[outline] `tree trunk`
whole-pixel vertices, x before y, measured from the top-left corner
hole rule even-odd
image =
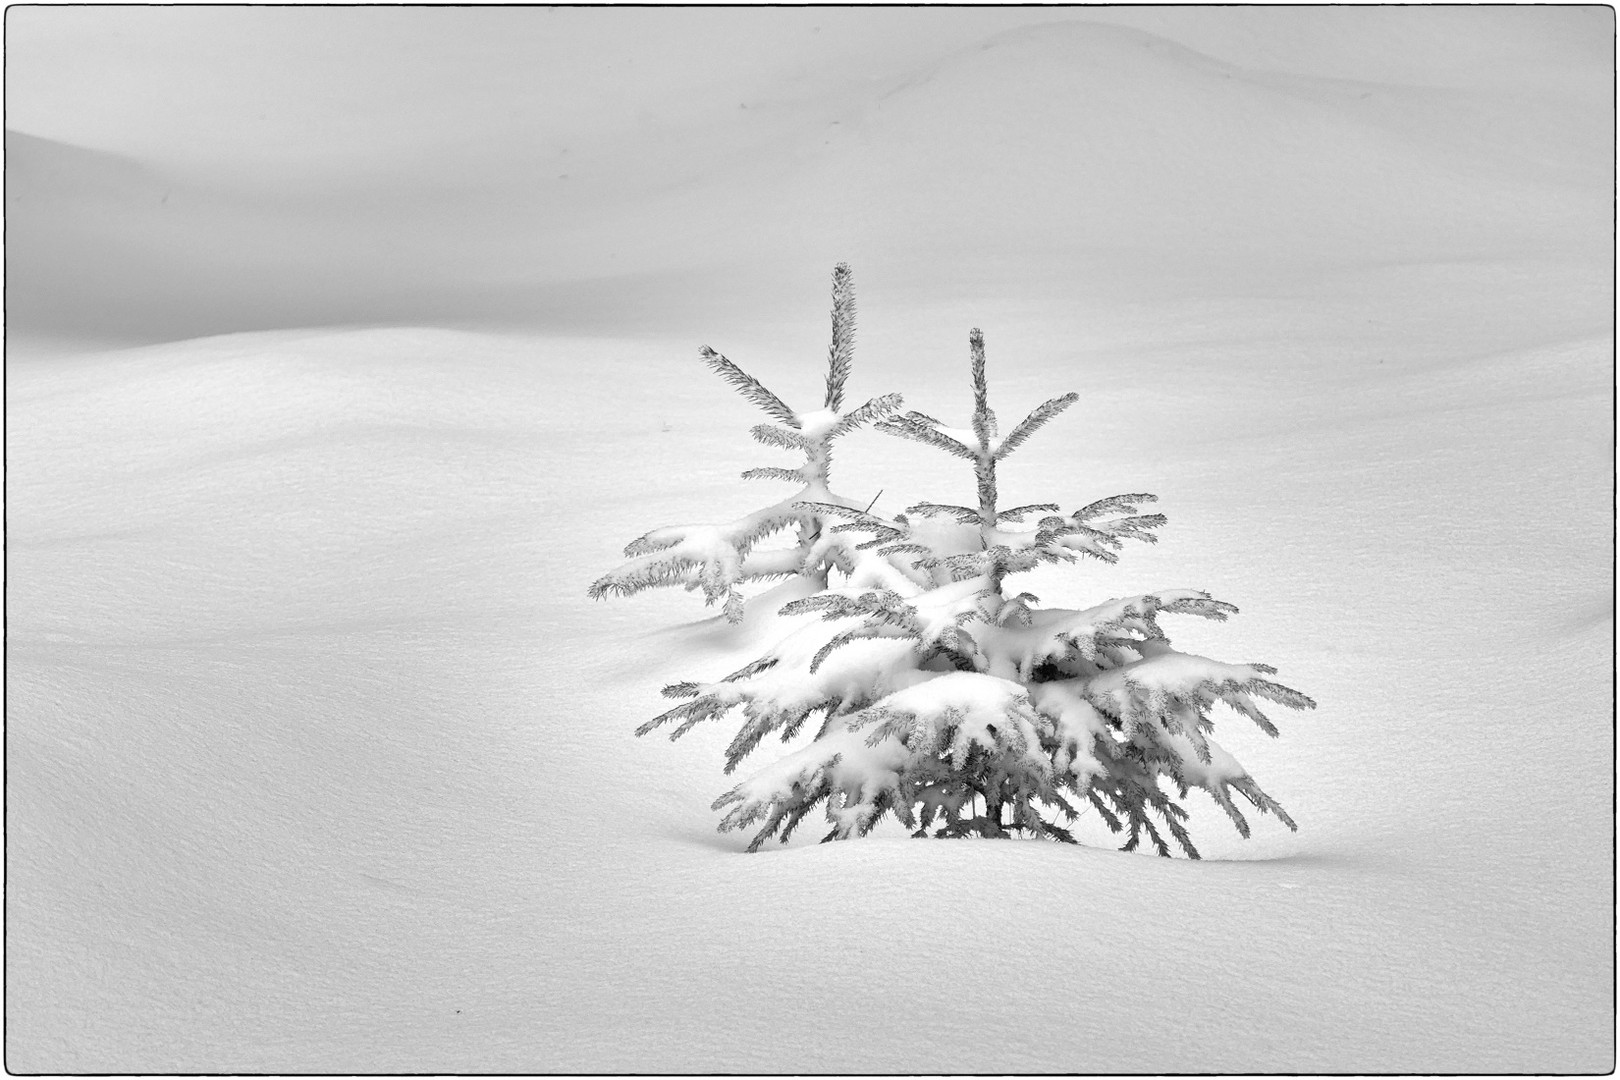
[[[1001,821],[1003,803],[998,796],[994,799],[987,793],[985,797],[986,801],[986,810],[985,815],[990,824],[987,829],[986,836],[1002,836],[1004,832]]]

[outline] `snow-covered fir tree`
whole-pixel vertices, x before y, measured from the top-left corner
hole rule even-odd
[[[1077,399],[1071,394],[1045,402],[1003,436],[988,400],[983,337],[976,329],[970,335],[974,407],[969,427],[954,429],[916,411],[882,420],[878,429],[937,448],[973,467],[978,506],[920,503],[889,520],[841,502],[812,500],[800,508],[834,524],[809,549],[849,575],[841,584],[786,605],[783,614],[821,614],[757,660],[716,682],[672,684],[664,694],[687,701],[640,727],[639,735],[673,723],[672,739],[707,720],[737,715],[741,727],[726,753],[727,774],[772,734],[787,742],[818,718],[814,739],[720,796],[721,831],[757,827],[749,851],[774,836],[783,841],[819,805],[832,825],[824,840],[862,836],[890,814],[919,836],[1036,836],[1075,842],[1067,826],[1089,805],[1132,851],[1146,838],[1162,856],[1174,845],[1196,859],[1182,803],[1194,787],[1209,794],[1247,838],[1250,827],[1234,796],[1296,828],[1291,818],[1213,738],[1212,708],[1220,702],[1274,736],[1278,731],[1258,706],[1262,700],[1293,708],[1315,707],[1309,698],[1272,680],[1268,665],[1224,663],[1175,650],[1158,621],[1163,614],[1224,620],[1237,609],[1194,589],[1161,590],[1079,609],[1041,608],[1035,595],[1007,590],[1007,579],[1041,565],[1091,557],[1113,562],[1125,540],[1152,541],[1163,516],[1139,512],[1151,494],[1113,495],[1065,515],[1056,504],[998,507],[997,465]]]
[[[765,445],[803,453],[805,460],[798,468],[762,467],[744,471],[743,478],[785,481],[796,486],[795,494],[726,523],[672,526],[656,529],[631,542],[624,550],[627,561],[590,585],[591,598],[633,594],[648,588],[676,585],[703,592],[706,604],[722,603],[726,619],[740,622],[746,605],[738,586],[747,582],[803,576],[811,588],[824,587],[828,571],[848,545],[835,540],[817,544],[829,522],[822,506],[846,510],[860,505],[828,489],[833,440],[861,426],[895,412],[903,404],[900,394],[887,394],[845,411],[845,387],[852,368],[856,315],[851,270],[840,263],[833,273],[832,335],[822,408],[798,412],[728,358],[703,345],[699,353],[708,366],[775,421],[754,426],[752,436]],[[760,543],[789,529],[797,529],[797,543],[791,547],[759,548]]]

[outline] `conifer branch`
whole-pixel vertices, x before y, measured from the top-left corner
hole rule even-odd
[[[1252,721],[1266,734],[1274,738],[1281,734],[1277,728],[1254,703],[1248,695],[1243,693],[1235,693],[1225,698],[1227,704],[1239,713]]]
[[[1078,845],[1078,841],[1069,830],[1049,822],[1041,821],[1040,826],[1045,834],[1055,840],[1072,845]]]
[[[1074,521],[1083,522],[1107,513],[1135,514],[1138,508],[1137,504],[1157,501],[1157,496],[1150,494],[1123,494],[1100,499],[1074,512],[1071,516]]]
[[[925,516],[948,516],[963,524],[972,525],[980,524],[980,513],[972,508],[951,504],[937,504],[923,502],[906,508],[906,514],[919,514]]]
[[[750,429],[750,434],[758,441],[764,444],[785,449],[809,452],[812,444],[803,435],[796,431],[770,424],[759,424]]]
[[[865,609],[855,599],[838,594],[824,593],[790,602],[779,609],[782,616],[792,616],[820,612],[825,620],[829,620],[863,613]]]
[[[1099,790],[1094,786],[1087,789],[1087,797],[1092,806],[1096,809],[1110,831],[1116,834],[1122,831],[1123,826],[1120,820],[1107,805],[1103,803]]]
[[[851,269],[846,263],[838,263],[833,276],[832,340],[829,349],[829,360],[824,407],[835,412],[842,410],[845,384],[849,375],[853,356],[856,315]]]
[[[823,526],[824,530],[833,533],[860,531],[873,533],[874,540],[857,546],[857,550],[866,549],[901,538],[905,534],[881,518],[862,510],[857,510],[851,507],[805,500],[794,504],[824,519],[833,518],[851,518],[847,523],[829,527]]]
[[[887,434],[924,443],[970,461],[977,461],[978,454],[957,440],[938,431],[927,425],[939,423],[921,414],[913,412],[897,417],[889,417],[876,424],[876,429]]]
[[[736,682],[748,678],[777,666],[780,662],[780,658],[772,655],[766,655],[746,665],[742,668],[724,677],[721,682]]]
[[[666,723],[677,720],[683,722],[670,737],[672,741],[684,734],[699,722],[719,716],[730,708],[732,704],[711,696],[705,696],[669,710],[638,727],[635,732],[638,737],[645,735]]]
[[[802,471],[775,467],[756,467],[744,471],[740,476],[745,479],[768,479],[785,481],[802,485],[806,482]]]
[[[1057,512],[1060,508],[1057,504],[1043,503],[1041,504],[1029,504],[998,512],[997,517],[997,522],[1019,522],[1030,513],[1041,512]]]
[[[996,449],[994,455],[997,460],[1005,459],[1038,429],[1061,413],[1078,400],[1078,394],[1071,393],[1062,397],[1051,399],[1036,408],[1004,438]]]
[[[1244,795],[1247,800],[1263,813],[1272,813],[1292,831],[1298,832],[1298,826],[1279,803],[1261,790],[1252,778],[1246,776],[1233,781],[1230,786]]]
[[[1158,538],[1149,531],[1164,526],[1167,522],[1167,516],[1160,514],[1140,515],[1110,520],[1101,526],[1114,536],[1138,540],[1149,543],[1157,543]]]
[[[748,400],[790,428],[798,429],[802,426],[797,414],[765,386],[726,357],[706,345],[701,347],[700,353],[705,363]]]
[[[756,717],[745,723],[726,750],[726,762],[723,772],[727,775],[733,773],[742,759],[755,749],[772,728],[772,716]]]
[[[862,510],[846,505],[821,502],[812,500],[799,500],[794,505],[821,516],[847,518],[861,524],[882,525],[882,520]]]
[[[985,349],[982,331],[974,327],[970,332],[971,371],[974,394],[974,404],[972,428],[980,444],[979,451],[988,454],[997,435],[995,414],[988,404],[988,396]]]
[[[668,559],[656,563],[624,568],[599,578],[590,585],[587,591],[588,598],[599,600],[612,596],[629,596],[650,588],[678,584],[690,587],[696,581],[696,572],[701,564],[691,559]]]
[[[801,797],[790,812],[785,817],[780,827],[780,842],[784,844],[788,842],[792,834],[804,817],[820,803],[825,796],[816,797]]]
[[[676,546],[682,541],[679,529],[666,529],[652,531],[630,542],[623,550],[624,557],[631,558],[649,554]]]
[[[726,619],[740,621],[742,600],[733,585],[747,580],[766,580],[795,572],[801,564],[797,558],[785,568],[776,561],[750,557],[751,549],[761,540],[800,522],[803,516],[786,503],[780,503],[723,525],[678,526],[655,530],[626,547],[629,561],[593,582],[587,591],[593,600],[613,595],[627,596],[651,588],[678,584],[690,590],[702,590],[707,605],[723,601]]]
[[[1226,621],[1228,617],[1239,613],[1239,609],[1232,604],[1217,600],[1202,592],[1193,592],[1183,595],[1170,593],[1150,594],[1143,600],[1151,600],[1154,610],[1176,614],[1188,614],[1216,621]]]
[[[846,434],[865,424],[882,418],[902,407],[903,399],[901,394],[893,393],[871,399],[856,409],[843,415],[827,434],[828,439]]]
[[[866,627],[856,629],[839,633],[829,640],[813,657],[809,666],[809,671],[813,674],[818,670],[833,651],[855,641],[874,636]]]

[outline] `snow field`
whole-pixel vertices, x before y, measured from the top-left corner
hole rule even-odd
[[[1127,419],[1164,406],[1151,386],[1066,445],[1060,420],[1043,452],[1093,458],[1083,492],[1157,486],[1171,520],[1160,546],[1032,586],[1049,604],[1187,583],[1246,609],[1226,625],[1167,618],[1178,646],[1235,661],[1264,658],[1324,706],[1284,717],[1276,743],[1227,715],[1228,744],[1303,825],[1296,836],[1265,817],[1245,844],[1212,806],[1196,806],[1193,832],[1208,856],[1262,861],[1190,865],[1056,845],[883,841],[803,847],[741,858],[742,837],[712,833],[725,726],[699,728],[679,743],[630,737],[667,681],[718,676],[753,656],[769,625],[700,622],[696,598],[671,592],[593,605],[582,589],[630,535],[701,508],[751,506],[730,478],[763,452],[725,433],[724,389],[652,346],[382,330],[228,338],[11,368],[13,979],[42,991],[15,999],[13,1030],[63,1033],[26,1051],[52,1067],[422,1069],[1078,1070],[1455,1067],[1593,1061],[1608,959],[1590,938],[1608,902],[1601,815],[1610,752],[1601,678],[1613,633],[1603,614],[1600,389],[1592,346],[1561,345],[1412,375],[1450,393],[1399,397],[1372,371],[1325,404],[1307,379],[1276,389],[1262,418],[1315,407],[1315,424],[1277,422],[1266,440],[1178,425],[1132,456]],[[969,484],[859,432],[834,465],[851,493],[875,458],[907,497],[945,499]],[[1250,377],[1189,363],[1176,389],[1217,413],[1251,401]],[[1176,1026],[1091,1006],[1095,963],[1114,993],[1164,999]],[[920,373],[865,355],[855,393],[921,384]],[[632,372],[646,395],[604,408],[602,373]],[[1005,470],[1008,488],[1043,468],[1039,439]],[[898,989],[917,1022],[896,1026],[872,1000]],[[1202,972],[1244,987],[1244,1006],[1196,975],[1165,984],[1164,972]],[[1449,461],[1469,461],[1423,500],[1418,482]],[[1073,1036],[1038,1039],[1042,1010]],[[1556,729],[1525,750],[1525,718]],[[1270,513],[1229,502],[1233,484]],[[1102,392],[1132,396],[1121,373]],[[1525,559],[1531,538],[1555,554]]]

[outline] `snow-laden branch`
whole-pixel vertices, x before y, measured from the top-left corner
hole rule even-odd
[[[833,335],[823,408],[800,413],[730,359],[706,346],[699,351],[704,362],[742,395],[777,421],[752,427],[753,438],[766,445],[804,454],[804,463],[797,468],[762,466],[744,471],[743,478],[789,482],[802,487],[798,494],[727,523],[664,527],[648,533],[625,548],[626,563],[597,579],[587,591],[592,598],[632,594],[651,588],[675,585],[703,592],[707,604],[722,603],[727,620],[740,622],[746,605],[738,585],[798,574],[824,586],[829,570],[860,562],[845,546],[821,542],[828,526],[826,508],[858,505],[829,489],[833,442],[842,435],[889,415],[902,406],[900,394],[877,396],[848,412],[841,411],[853,357],[854,305],[849,268],[841,264],[834,274]],[[759,541],[796,526],[797,541],[790,550],[754,551]]]
[[[773,837],[784,841],[818,808],[830,823],[829,840],[863,835],[889,816],[917,835],[1003,837],[1012,831],[1074,843],[1069,825],[1086,806],[1133,851],[1143,844],[1197,858],[1183,802],[1196,787],[1217,803],[1245,838],[1251,829],[1237,799],[1295,829],[1293,819],[1213,736],[1227,709],[1274,736],[1279,730],[1261,707],[1315,708],[1311,698],[1277,681],[1269,665],[1227,663],[1175,650],[1160,620],[1170,614],[1224,621],[1238,609],[1199,590],[1167,588],[1078,608],[1043,608],[1034,594],[1003,590],[1010,574],[1087,557],[1114,563],[1128,540],[1152,542],[1165,517],[1141,510],[1155,498],[1139,492],[1100,498],[1066,515],[1055,501],[999,509],[997,465],[1078,400],[1072,393],[1046,400],[1002,438],[989,399],[984,337],[976,328],[969,336],[973,410],[969,426],[954,429],[918,411],[899,414],[899,395],[887,395],[842,412],[855,320],[847,266],[836,273],[824,409],[799,414],[725,358],[706,350],[711,366],[777,422],[754,427],[754,438],[769,446],[804,453],[804,466],[752,468],[745,477],[795,482],[800,494],[725,525],[657,529],[626,549],[631,561],[593,586],[593,595],[680,582],[740,613],[739,581],[798,573],[812,588],[780,611],[800,625],[757,660],[715,681],[672,683],[664,692],[678,703],[637,730],[680,736],[711,719],[738,725],[724,761],[728,775],[769,738],[808,740],[739,782],[715,802],[721,830],[754,829],[749,851]],[[832,438],[870,421],[884,432],[935,447],[972,464],[978,506],[918,501],[890,517],[827,490]],[[760,540],[796,526],[799,537],[791,547],[763,547]]]

